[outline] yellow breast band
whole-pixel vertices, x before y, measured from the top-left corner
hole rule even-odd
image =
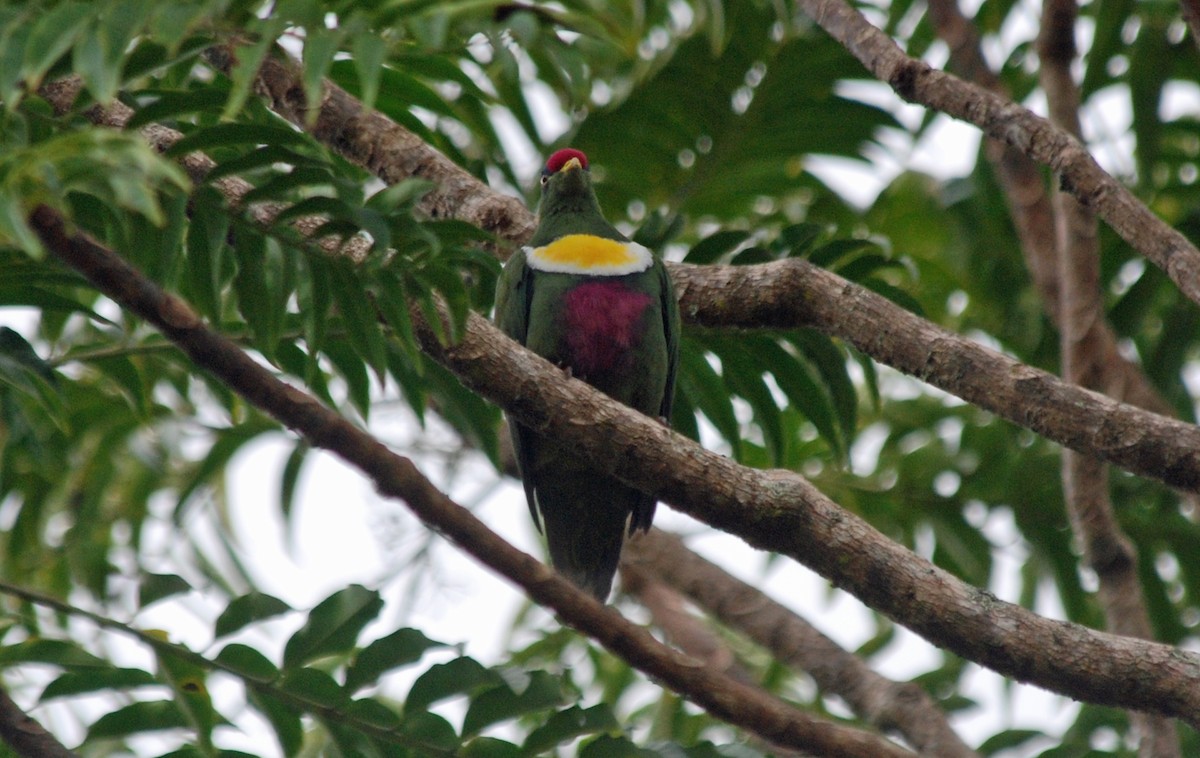
[[[593,275],[622,275],[640,272],[649,268],[652,262],[652,253],[646,248],[636,243],[618,241],[587,234],[574,234],[561,237],[546,245],[535,248],[525,247],[528,265],[539,271]]]

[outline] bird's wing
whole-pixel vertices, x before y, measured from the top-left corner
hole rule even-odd
[[[663,262],[660,258],[656,261],[661,285],[661,304],[668,356],[668,371],[664,394],[659,415],[670,425],[676,379],[679,357],[681,326],[681,319],[677,295],[670,276]]]
[[[526,343],[528,321],[533,285],[532,279],[533,273],[526,263],[526,254],[524,250],[517,250],[505,265],[497,285],[495,313],[496,324],[505,334],[522,345]],[[529,509],[535,525],[540,531],[542,526],[535,500],[535,488],[529,462],[531,443],[529,431],[510,417],[509,421],[510,433],[518,466],[520,470]]]

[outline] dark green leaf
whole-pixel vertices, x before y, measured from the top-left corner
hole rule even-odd
[[[272,727],[284,755],[289,757],[297,755],[303,746],[304,734],[304,727],[299,714],[272,695],[251,689],[247,694],[247,699],[254,708],[264,715]]]
[[[161,599],[191,591],[192,587],[185,579],[173,574],[163,574],[143,573],[139,583],[139,606],[143,608]]]
[[[345,685],[347,690],[353,692],[377,681],[382,674],[420,660],[426,650],[447,645],[431,640],[416,629],[402,628],[369,644],[356,655],[346,674]]]
[[[281,690],[319,708],[341,708],[350,701],[346,692],[328,673],[312,668],[300,668],[286,672],[278,684]]]
[[[285,669],[291,669],[327,655],[344,653],[353,647],[362,628],[376,617],[384,605],[378,592],[356,585],[352,585],[335,593],[320,603],[311,611],[305,624],[290,638],[285,646],[283,660]]]
[[[214,636],[219,638],[239,630],[252,623],[288,612],[292,610],[287,604],[271,595],[255,591],[232,600],[214,623]]]
[[[69,671],[56,678],[43,689],[38,702],[43,702],[56,698],[103,691],[121,690],[157,684],[156,678],[148,672],[139,669],[127,668],[94,668],[78,671]]]
[[[94,740],[122,738],[138,734],[168,729],[185,728],[189,726],[188,719],[175,701],[163,700],[159,701],[139,701],[102,716],[89,727],[86,738],[90,741]]]
[[[217,664],[253,681],[260,682],[269,682],[275,680],[279,673],[275,665],[256,649],[239,643],[232,643],[224,647],[214,660]]]
[[[559,745],[569,742],[580,736],[600,732],[611,732],[620,729],[617,720],[608,705],[601,704],[586,709],[576,705],[554,714],[543,725],[532,731],[526,739],[522,749],[524,755],[540,755]]]
[[[514,686],[509,683],[499,685],[472,697],[463,724],[464,737],[477,734],[491,724],[527,713],[547,709],[562,704],[564,695],[561,683],[557,678],[543,671],[533,671],[526,675],[522,672],[519,676],[528,678]]]
[[[432,666],[415,681],[408,694],[405,704],[406,713],[424,710],[429,706],[439,701],[452,696],[466,694],[484,685],[501,682],[499,675],[483,666],[470,657],[460,657],[448,662]]]

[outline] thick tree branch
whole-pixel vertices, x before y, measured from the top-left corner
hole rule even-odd
[[[300,390],[282,382],[229,340],[207,327],[187,303],[163,291],[114,253],[83,234],[70,231],[59,213],[43,205],[31,214],[30,223],[50,251],[90,280],[100,291],[158,328],[200,366],[257,407],[303,435],[312,445],[329,450],[371,478],[383,495],[403,500],[421,519],[483,563],[522,587],[533,600],[556,611],[567,623],[584,632],[635,666],[728,722],[744,728],[774,743],[827,755],[900,757],[912,754],[877,735],[815,719],[771,696],[695,664],[694,660],[657,642],[645,631],[599,603],[539,561],[511,546],[466,510],[441,493],[409,460],[395,454],[374,438]]]
[[[26,758],[79,758],[78,754],[68,749],[40,724],[26,713],[14,702],[5,688],[0,685],[0,737],[16,755]]]
[[[411,132],[376,111],[366,111],[358,100],[327,80],[315,120],[310,120],[312,106],[306,102],[303,85],[298,69],[283,61],[269,58],[263,62],[256,81],[256,90],[278,114],[309,131],[320,141],[392,185],[412,177],[430,180],[436,185],[420,202],[419,207],[432,218],[457,218],[468,222],[505,240],[523,242],[532,234],[535,226],[534,218],[519,199],[497,193]],[[218,70],[228,74],[236,62],[236,51],[232,46],[220,45],[206,50],[205,59]]]
[[[1131,246],[1164,270],[1189,298],[1200,303],[1200,250],[1150,211],[1120,183],[1104,171],[1077,140],[1031,112],[1005,98],[940,71],[905,55],[893,41],[842,0],[802,0],[801,7],[880,79],[890,84],[902,98],[943,112],[977,126],[986,134],[1013,146],[1062,175],[1064,188],[1101,216]],[[367,111],[345,91],[328,82],[312,126],[298,67],[281,60],[265,60],[255,85],[274,110],[390,184],[415,175],[438,182],[439,189],[429,197],[425,210],[433,216],[465,219],[512,242],[523,243],[534,228],[533,217],[518,200],[495,192],[412,134],[380,114]],[[210,64],[226,73],[232,70],[236,53],[231,46],[216,46],[205,54]]]
[[[916,684],[895,682],[878,674],[864,662],[755,587],[748,585],[688,549],[678,536],[656,529],[628,543],[623,561],[623,576],[633,566],[681,591],[731,629],[739,631],[769,651],[775,659],[796,670],[808,673],[824,693],[841,697],[859,717],[879,729],[899,732],[920,754],[945,758],[974,758],[978,757],[952,730],[937,703]]]
[[[1048,620],[968,585],[886,538],[863,520],[837,506],[802,477],[792,472],[750,470],[695,444],[601,394],[503,336],[485,319],[471,314],[462,343],[442,347],[426,327],[419,335],[427,352],[455,372],[472,389],[501,406],[528,427],[580,452],[598,470],[647,491],[715,528],[740,536],[752,546],[788,555],[939,646],[1004,674],[1083,700],[1174,715],[1200,726],[1200,656],[1163,645],[1095,632],[1075,624]],[[1078,389],[1081,397],[1120,408],[1115,402]],[[1053,376],[1026,377],[1039,386]]]
[[[1102,459],[1133,472],[1189,490],[1200,488],[1200,428],[1138,409],[1065,382],[1044,371],[1026,365],[922,319],[873,292],[799,258],[752,266],[671,266],[684,319],[701,326],[788,329],[807,324],[846,341],[876,359],[1072,449]]]
[[[1104,171],[1078,140],[1020,105],[906,55],[894,41],[843,0],[800,0],[800,7],[881,81],[888,83],[904,100],[943,112],[980,128],[985,134],[1013,146],[1060,175],[1063,188],[1096,213],[1131,246],[1162,269],[1189,299],[1200,304],[1200,251],[1185,237],[1156,216],[1118,181]]]

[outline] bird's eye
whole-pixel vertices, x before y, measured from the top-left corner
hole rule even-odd
[[[548,183],[549,177],[549,175],[545,174],[543,174],[540,178],[540,182],[542,186],[544,186]]]

